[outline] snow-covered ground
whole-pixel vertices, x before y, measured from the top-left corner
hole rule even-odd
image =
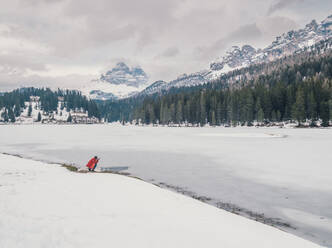
[[[164,247],[218,247],[237,248],[250,247],[254,248],[261,247],[278,248],[282,247],[303,248],[313,248],[319,246],[287,233],[263,224],[235,215],[181,195],[160,188],[137,179],[111,174],[98,174],[92,173],[84,174],[70,172],[57,165],[52,165],[0,154],[0,247],[32,248],[41,247],[129,247],[159,248]]]
[[[125,127],[113,125],[67,126],[33,125],[29,126],[0,126],[0,152],[5,152],[19,154],[36,159],[58,162],[70,162],[83,166],[93,154],[102,157],[99,167],[127,168],[128,172],[145,180],[191,195],[205,199],[207,203],[234,211],[275,225],[284,230],[326,246],[332,247],[332,151],[332,129],[290,129],[268,128],[181,128]]]

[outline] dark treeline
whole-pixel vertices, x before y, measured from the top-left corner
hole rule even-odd
[[[61,90],[53,91],[48,88],[22,88],[13,91],[4,93],[0,95],[0,110],[4,109],[2,116],[5,121],[10,121],[15,122],[15,117],[18,117],[26,106],[25,107],[25,102],[30,101],[30,96],[40,96],[41,110],[47,113],[57,111],[58,103],[58,97],[63,97],[65,103],[64,107],[69,111],[70,110],[82,109],[89,112],[89,116],[100,118],[100,113],[96,103],[93,101],[89,100],[78,91],[72,90]]]
[[[115,122],[117,121],[128,122],[134,119],[134,112],[137,106],[141,106],[147,96],[143,95],[138,95],[140,96],[135,96],[130,98],[118,100],[96,101],[99,108],[101,114],[105,119],[106,121],[111,122]],[[206,88],[203,84],[199,86],[191,87],[176,88],[172,88],[167,91],[168,92],[164,91],[150,95],[147,97],[151,100],[157,100],[160,96],[165,95],[170,95],[177,94],[183,92],[189,93],[190,92],[196,92],[200,89]]]
[[[122,121],[126,121],[126,122],[132,119],[132,114],[134,110],[135,106],[139,105],[143,102],[143,98],[139,97],[135,97],[131,98],[119,100],[97,101],[96,102],[97,104],[101,114],[105,119],[106,121],[111,122],[115,122],[120,120]]]
[[[205,85],[195,91],[183,91],[179,93],[169,94],[144,99],[143,103],[135,109],[132,120],[140,120],[144,124],[157,123],[164,124],[177,123],[189,123],[199,125],[204,125],[208,123],[212,125],[252,125],[253,121],[264,122],[271,122],[295,120],[300,123],[306,120],[310,120],[313,126],[320,118],[323,126],[327,126],[332,118],[332,54],[329,49],[322,54],[320,49],[315,51],[292,56],[270,63],[251,66],[242,70],[236,71],[222,77],[218,81]]]

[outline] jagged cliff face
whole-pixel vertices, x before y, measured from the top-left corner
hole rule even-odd
[[[249,65],[252,61],[257,52],[253,47],[249,45],[246,45],[241,48],[237,46],[232,46],[231,50],[227,51],[225,56],[210,64],[210,69],[216,71],[224,69],[226,65],[231,68],[235,68],[247,65]]]

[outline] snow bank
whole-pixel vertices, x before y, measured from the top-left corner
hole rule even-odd
[[[10,156],[0,155],[0,247],[132,247],[225,247],[229,248],[238,247],[277,247],[307,248],[319,246],[291,235],[279,230],[218,209],[187,197],[173,193],[136,179],[110,174],[83,174],[70,172],[59,166],[46,164]]]

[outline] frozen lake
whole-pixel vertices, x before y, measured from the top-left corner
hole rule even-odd
[[[31,125],[21,126],[12,125],[8,126],[0,125],[0,151],[46,161],[73,163],[84,166],[91,156],[97,155],[102,158],[98,166],[103,167],[128,167],[128,172],[145,180],[206,199],[207,203],[230,209],[241,214],[269,222],[287,231],[326,246],[332,247],[332,129],[289,129],[267,128],[208,128],[124,127],[116,125],[66,126]]]

